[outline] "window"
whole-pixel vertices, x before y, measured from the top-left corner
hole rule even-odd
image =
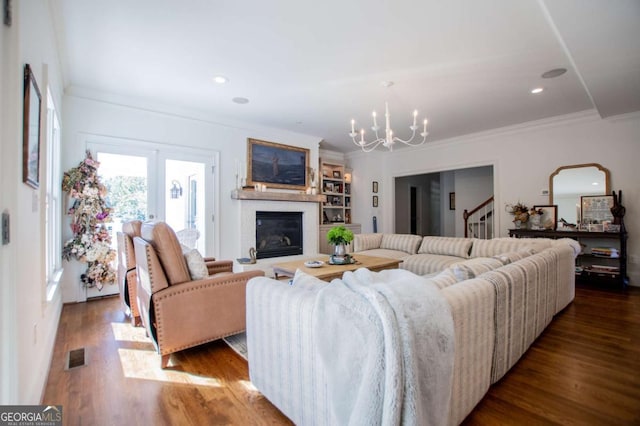
[[[60,278],[62,272],[61,263],[61,250],[62,246],[61,237],[62,216],[60,162],[60,128],[57,114],[51,93],[47,90],[47,95],[46,160],[46,192],[45,199],[46,267],[46,287],[45,292],[47,301],[51,300]]]

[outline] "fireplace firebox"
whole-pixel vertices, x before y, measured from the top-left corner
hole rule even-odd
[[[303,254],[303,212],[288,212],[256,211],[256,258],[261,259],[276,257],[290,256]]]

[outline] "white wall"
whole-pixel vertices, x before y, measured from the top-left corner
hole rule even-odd
[[[450,210],[449,205],[449,192],[455,192],[455,174],[453,170],[440,173],[441,191],[444,202],[441,203],[441,217],[442,221],[441,228],[441,236],[448,236],[452,237],[456,235],[455,210]]]
[[[142,107],[125,106],[122,100],[107,102],[91,99],[84,95],[65,95],[64,100],[65,119],[63,133],[62,170],[67,170],[83,159],[87,141],[108,138],[114,138],[128,142],[148,142],[205,149],[220,152],[219,191],[219,229],[220,253],[205,253],[221,259],[232,259],[248,256],[248,252],[242,250],[239,237],[241,233],[240,208],[241,201],[231,199],[230,195],[235,186],[236,159],[246,164],[247,148],[247,137],[306,148],[310,149],[310,166],[318,167],[319,138],[241,123],[225,124],[200,115],[196,112],[174,112],[160,106]],[[77,277],[65,274],[63,286],[65,301],[72,301],[78,284]],[[69,231],[65,229],[64,240]]]
[[[11,243],[0,248],[2,272],[2,297],[0,301],[2,339],[0,354],[2,362],[0,366],[0,404],[39,404],[47,376],[61,308],[60,291],[54,293],[52,300],[47,301],[45,293],[43,202],[44,196],[45,168],[41,161],[40,179],[42,184],[37,191],[22,183],[22,107],[23,69],[25,62],[31,65],[45,103],[47,82],[50,86],[56,104],[60,109],[62,84],[48,1],[25,0],[13,3],[13,27],[2,27],[2,107],[2,156],[0,160],[2,183],[0,210],[9,212],[11,216]],[[46,153],[41,148],[41,156]]]
[[[370,195],[369,185],[372,180],[380,181],[380,208],[378,212],[380,232],[393,232],[394,215],[393,210],[393,177],[479,166],[493,165],[494,190],[496,199],[496,229],[498,236],[508,236],[507,230],[511,225],[511,217],[504,209],[505,203],[513,203],[520,200],[529,204],[548,204],[548,197],[540,195],[542,189],[547,189],[549,175],[560,166],[593,162],[600,163],[611,171],[611,188],[623,191],[623,203],[626,207],[625,223],[628,231],[629,273],[632,285],[640,285],[640,224],[637,218],[640,213],[640,186],[638,182],[637,159],[640,155],[640,113],[603,121],[592,110],[583,113],[530,123],[445,141],[428,143],[423,147],[399,149],[392,153],[379,150],[368,154],[359,152],[347,156],[354,170],[353,198],[356,206],[363,206]],[[370,219],[371,209],[365,207],[353,209],[354,221],[363,223],[363,232],[371,232]]]

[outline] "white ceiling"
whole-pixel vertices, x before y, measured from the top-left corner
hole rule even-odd
[[[108,1],[52,0],[66,89],[102,96],[118,96],[207,114],[213,121],[233,120],[260,124],[316,136],[323,139],[322,148],[347,152],[357,149],[348,136],[352,117],[359,127],[370,128],[373,108],[380,114],[388,100],[394,134],[406,138],[413,108],[429,119],[430,142],[485,130],[595,108],[602,118],[640,110],[640,0],[329,0],[315,1],[293,0],[112,0]],[[541,73],[562,66],[569,72],[555,79],[541,79]],[[222,74],[231,80],[223,86],[212,82],[213,75]],[[535,86],[544,86],[546,91],[535,96],[528,92]],[[231,102],[234,96],[251,100],[246,106]],[[390,89],[380,86],[383,79],[396,82]]]

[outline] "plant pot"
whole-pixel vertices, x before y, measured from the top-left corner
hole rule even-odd
[[[334,258],[340,259],[344,259],[344,258],[346,254],[346,247],[344,243],[339,243],[341,244],[336,244],[334,247],[334,252],[333,254]]]

